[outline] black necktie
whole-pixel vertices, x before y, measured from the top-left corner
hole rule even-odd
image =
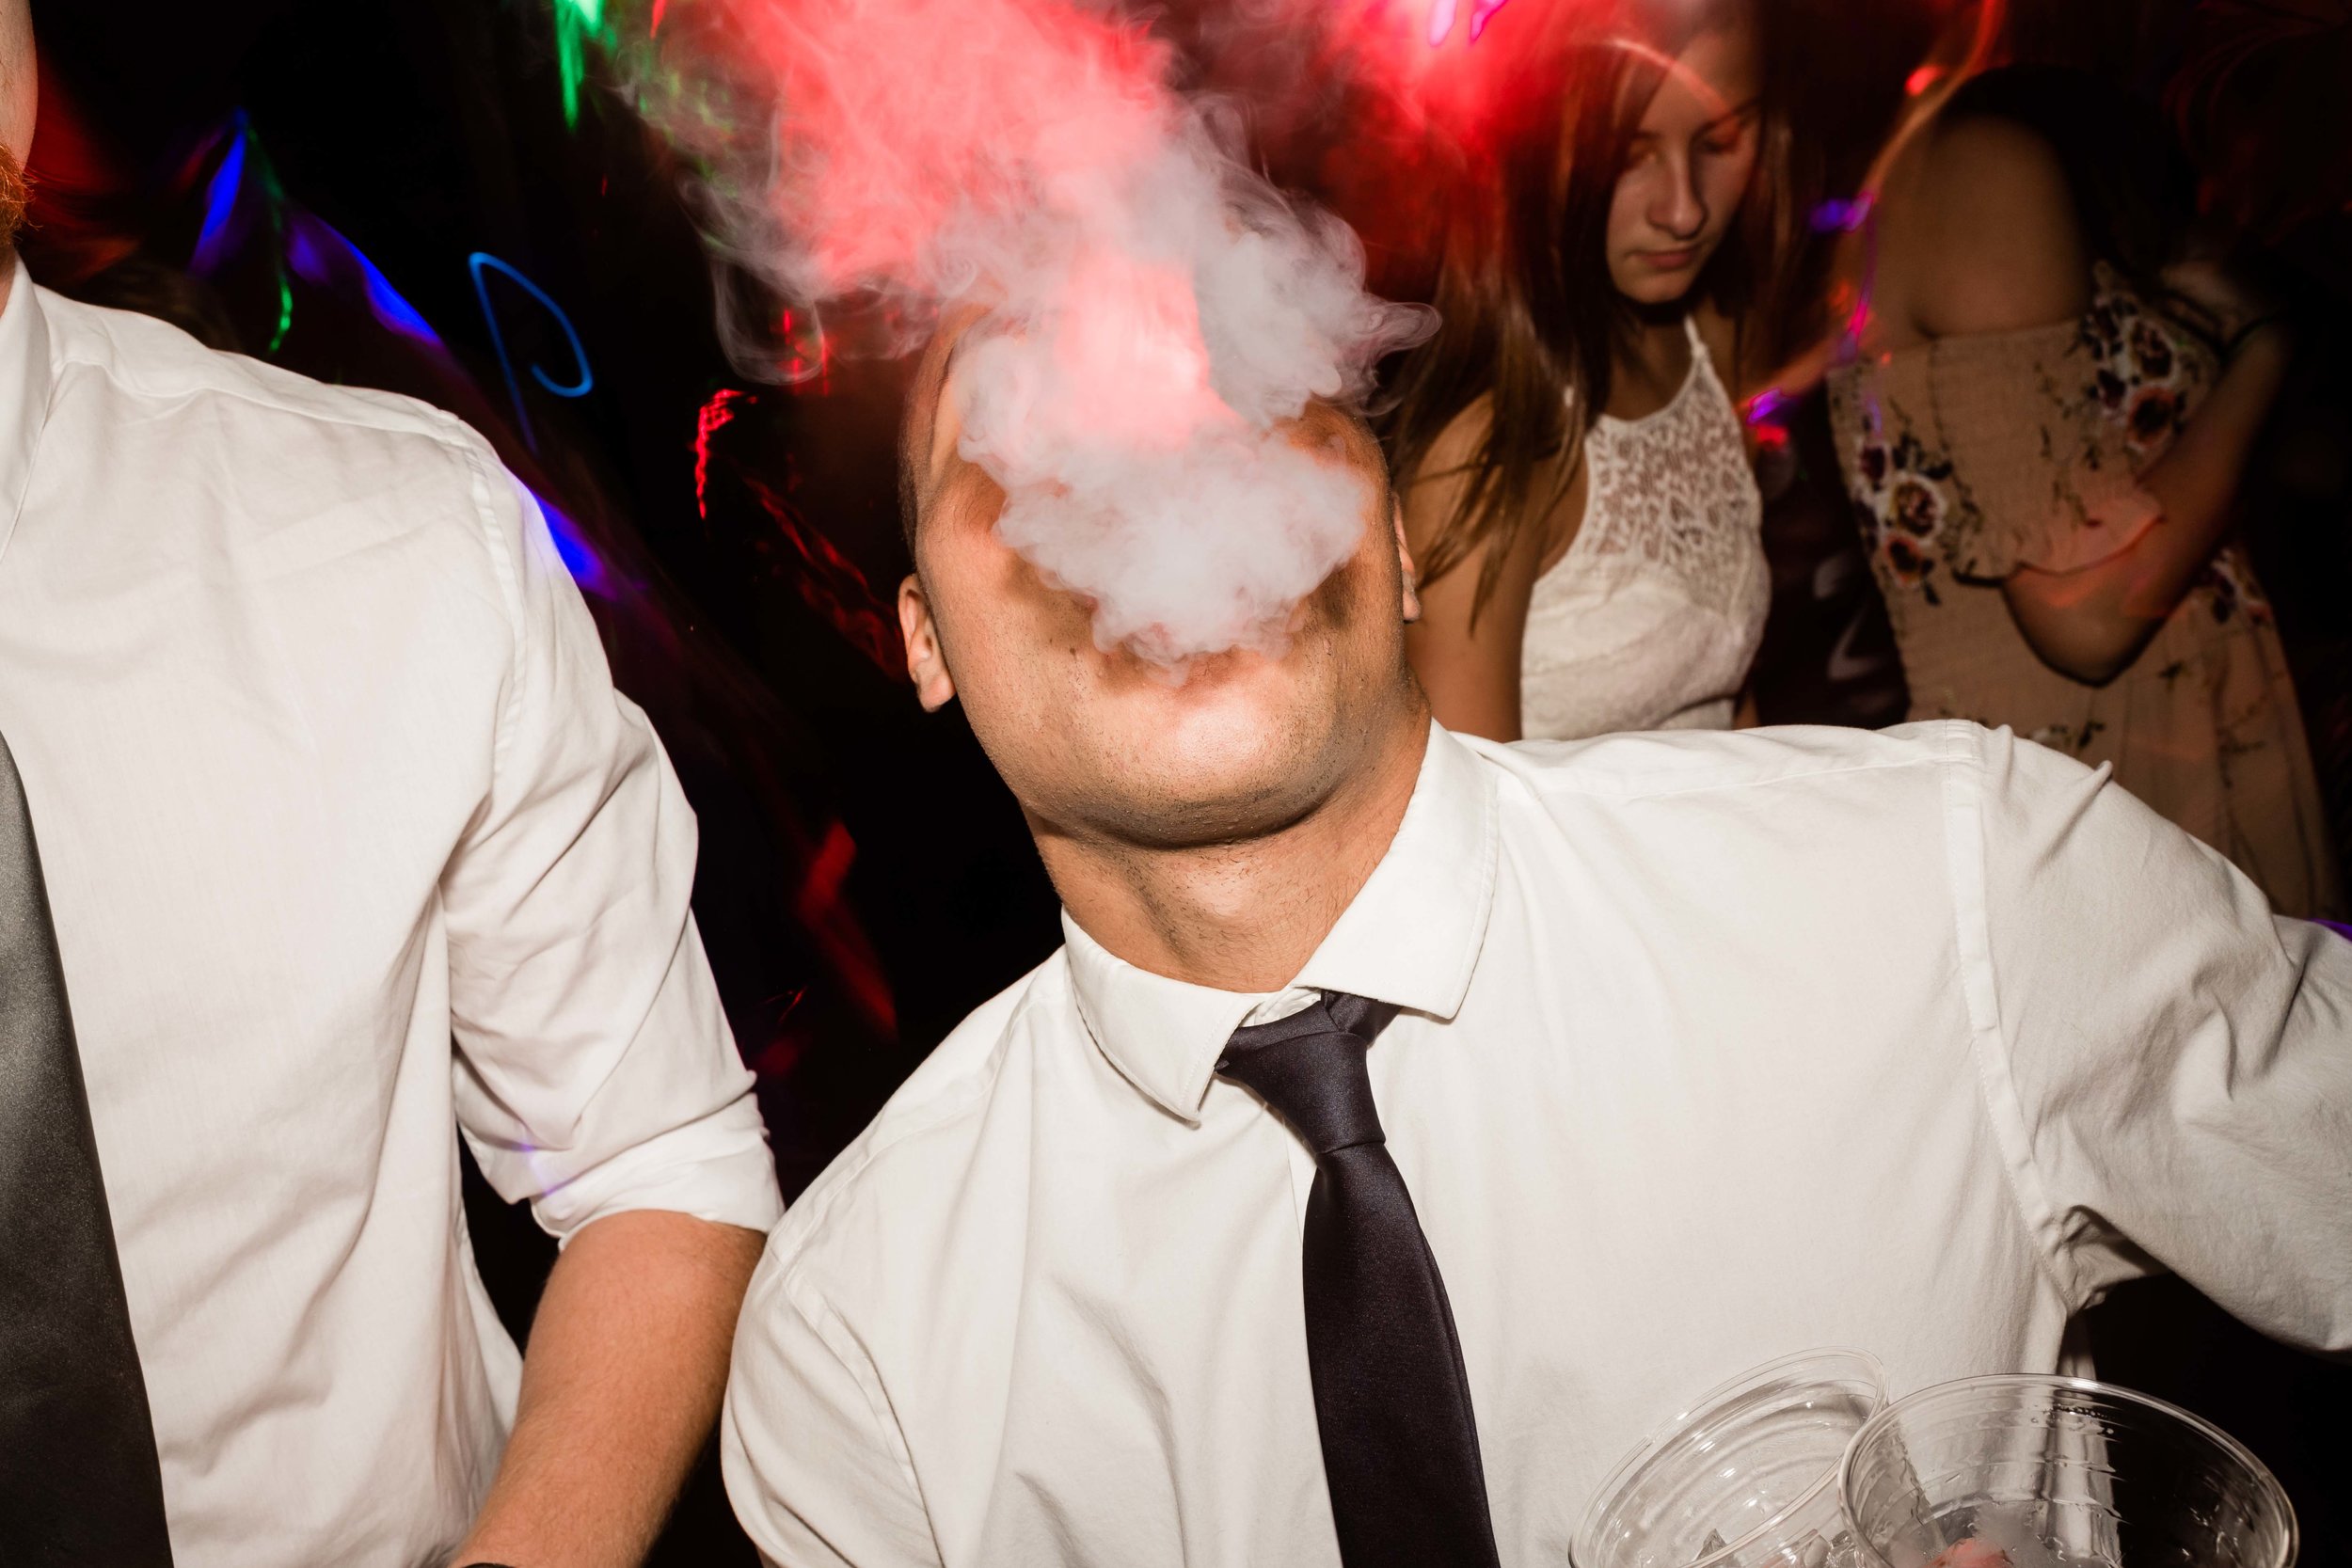
[[[171,1561],[156,1451],[31,822],[13,760],[0,740],[0,1562],[10,1568],[168,1568]]]
[[[1399,1169],[1386,1148],[1365,1065],[1366,1050],[1396,1009],[1335,991],[1297,1015],[1235,1031],[1217,1071],[1257,1092],[1302,1137],[1317,1162],[1303,1231],[1303,1284],[1310,1369],[1341,1557],[1347,1568],[1495,1568],[1497,1560],[1469,1385],[1443,1283]]]

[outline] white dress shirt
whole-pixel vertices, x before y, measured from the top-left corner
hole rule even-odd
[[[1875,1352],[1899,1391],[1958,1374],[2053,1366],[2070,1313],[2160,1259],[2263,1329],[2306,1345],[2352,1346],[2352,945],[2320,927],[2272,919],[2259,894],[2221,859],[2070,759],[1953,721],[1893,731],[1683,732],[1503,747],[1433,731],[1415,794],[1388,853],[1295,981],[1402,1005],[1367,1056],[1376,1104],[1449,1292],[1472,1394],[1502,1562],[1556,1565],[1601,1477],[1687,1398],[1769,1357],[1829,1343]],[[722,1443],[731,1497],[762,1551],[781,1564],[1325,1568],[1338,1562],[1307,1366],[1299,1248],[1312,1161],[1259,1099],[1213,1073],[1232,1029],[1296,1004],[1188,986],[1122,963],[1066,920],[1067,946],[954,1032],[776,1229],[741,1318]]]
[[[202,347],[169,326],[39,292],[20,269],[0,323],[0,728],[22,770],[46,876],[181,1568],[411,1568],[454,1546],[488,1482],[512,1415],[520,1363],[476,1278],[459,1201],[456,1139],[460,1126],[492,1182],[560,1238],[617,1211],[656,1207],[764,1229],[781,1210],[760,1121],[689,914],[695,828],[644,715],[613,692],[595,631],[531,499],[459,421],[403,398],[330,388]]]

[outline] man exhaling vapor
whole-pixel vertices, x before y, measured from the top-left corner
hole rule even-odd
[[[693,820],[644,716],[613,691],[595,633],[533,502],[471,431],[405,398],[337,389],[204,348],[167,325],[52,295],[0,252],[0,1561],[110,1568],[624,1567],[640,1561],[715,1415],[736,1306],[779,1198],[760,1123],[689,912]],[[492,1183],[565,1243],[520,1358],[476,1277],[457,1190],[460,1131]],[[13,233],[36,103],[27,0],[0,0],[0,217]]]
[[[1476,742],[1434,726],[1403,656],[1415,599],[1377,448],[1352,415],[1314,405],[1290,438],[1360,483],[1363,525],[1356,553],[1293,613],[1286,648],[1200,660],[1181,684],[1092,639],[1087,609],[1007,546],[995,526],[1005,496],[960,450],[957,345],[943,337],[918,378],[901,456],[914,571],[900,594],[911,675],[927,708],[956,700],[1022,807],[1064,905],[1065,947],[956,1029],[777,1228],[745,1305],[722,1434],[730,1496],[769,1560],[788,1565],[1368,1568],[1555,1564],[1608,1467],[1692,1393],[1767,1359],[1824,1343],[1875,1352],[1898,1391],[1960,1374],[2052,1369],[2070,1316],[2122,1279],[2168,1266],[2269,1334],[2311,1347],[2352,1347],[2352,945],[2269,909],[2231,864],[2071,759],[1974,724],[1645,735],[1534,747]]]

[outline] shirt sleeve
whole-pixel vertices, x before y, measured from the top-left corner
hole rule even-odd
[[[721,1432],[723,1473],[733,1511],[768,1562],[787,1568],[937,1568],[942,1563],[904,1442],[877,1373],[848,1326],[820,1300],[795,1299],[771,1257],[750,1292],[739,1325]]]
[[[607,1213],[658,1208],[765,1231],[781,1216],[781,1200],[752,1081],[734,1045],[690,910],[696,828],[673,769],[643,713],[613,689],[595,628],[532,497],[483,450],[469,445],[471,477],[491,565],[516,633],[506,688],[500,702],[488,793],[442,874],[458,1120],[489,1182],[510,1200],[530,1199],[539,1223],[562,1242]]]
[[[2038,746],[1970,728],[1976,765],[1955,769],[1954,821],[1963,954],[1987,1097],[2021,1205],[2079,1307],[2117,1281],[2161,1268],[2174,1272],[2256,1329],[2312,1349],[2352,1349],[2352,943],[2321,926],[2273,915],[2262,893],[2223,857],[2161,817],[2098,771]]]

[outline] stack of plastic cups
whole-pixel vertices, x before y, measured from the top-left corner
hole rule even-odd
[[[1884,1374],[1875,1359],[1861,1352],[1822,1349],[1767,1364],[1703,1396],[1629,1456],[1602,1485],[1570,1544],[1573,1568],[1851,1568],[1855,1549],[1840,1512],[1837,1481],[1841,1459],[1857,1434],[1885,1402]]]

